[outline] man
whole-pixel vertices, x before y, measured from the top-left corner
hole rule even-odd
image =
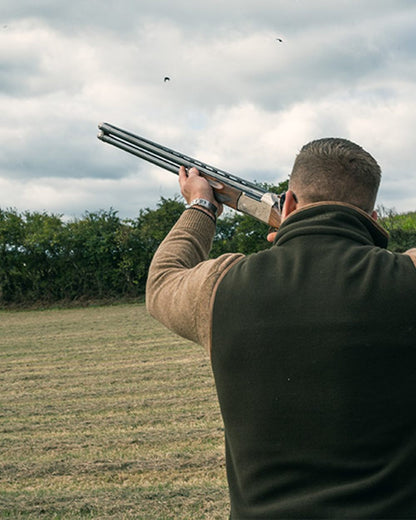
[[[204,346],[210,354],[225,430],[227,474],[231,501],[231,518],[246,519],[302,518],[416,518],[416,248],[399,255],[386,250],[388,235],[377,223],[374,209],[381,173],[377,162],[361,147],[347,140],[330,138],[314,141],[304,146],[295,160],[282,212],[282,226],[267,238],[275,241],[272,248],[250,256],[234,253],[207,260],[215,228],[215,210],[221,211],[210,186],[193,167],[188,173],[181,167],[179,178],[181,192],[190,204],[154,255],[148,278],[147,303],[149,312],[173,331]]]

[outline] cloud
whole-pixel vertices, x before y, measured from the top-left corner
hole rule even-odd
[[[360,143],[376,157],[384,170],[381,201],[402,211],[416,208],[414,137],[416,110],[414,99],[416,42],[413,20],[416,14],[415,2],[403,0],[370,0],[364,3],[315,1],[313,7],[304,0],[211,1],[197,6],[188,0],[169,2],[158,0],[119,0],[57,3],[51,0],[4,2],[2,8],[3,30],[0,23],[0,138],[3,146],[0,150],[0,206],[73,213],[111,206],[132,217],[139,208],[155,205],[161,195],[169,196],[178,191],[175,177],[96,140],[97,124],[105,120],[253,181],[279,182],[288,176],[295,154],[306,141],[326,135],[339,135]],[[166,74],[172,81],[163,83]]]
[[[139,212],[149,207],[153,207],[170,186],[169,196],[174,197],[177,193],[177,181],[174,175],[167,179],[161,178],[159,173],[149,170],[146,176],[131,175],[118,180],[89,178],[76,179],[66,178],[39,178],[26,182],[8,180],[0,177],[0,190],[4,197],[13,202],[2,207],[5,208],[17,208],[21,211],[43,211],[62,215],[66,218],[72,219],[83,215],[86,211],[93,212],[112,208],[118,211],[117,201],[124,200],[123,212],[119,212],[122,217],[133,217],[138,216]],[[161,179],[166,184],[162,190]],[[147,199],[149,200],[149,204],[142,204]]]

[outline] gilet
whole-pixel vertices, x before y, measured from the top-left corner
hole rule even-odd
[[[369,217],[349,206],[328,204],[313,206],[294,213],[281,226],[275,244],[270,249],[246,257],[231,268],[220,283],[215,296],[212,327],[212,365],[225,430],[226,462],[231,504],[231,519],[309,518],[416,518],[416,270],[409,256],[388,252],[386,233]]]

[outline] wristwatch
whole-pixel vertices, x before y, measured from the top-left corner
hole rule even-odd
[[[200,206],[208,210],[215,216],[217,212],[217,208],[214,204],[209,201],[205,199],[200,198],[196,198],[191,201],[185,208],[189,208],[193,206]]]

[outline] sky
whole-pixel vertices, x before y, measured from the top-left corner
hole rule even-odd
[[[323,137],[343,137],[358,143],[377,159],[383,175],[377,204],[399,212],[416,211],[416,2],[412,0],[211,0],[207,2],[185,0],[2,0],[0,14],[0,208],[59,214],[69,219],[82,217],[86,212],[115,209],[121,218],[135,218],[141,209],[156,208],[162,197],[169,198],[179,194],[177,176],[97,140],[98,123],[108,122],[251,181],[278,183],[288,178],[295,156],[306,142]]]

